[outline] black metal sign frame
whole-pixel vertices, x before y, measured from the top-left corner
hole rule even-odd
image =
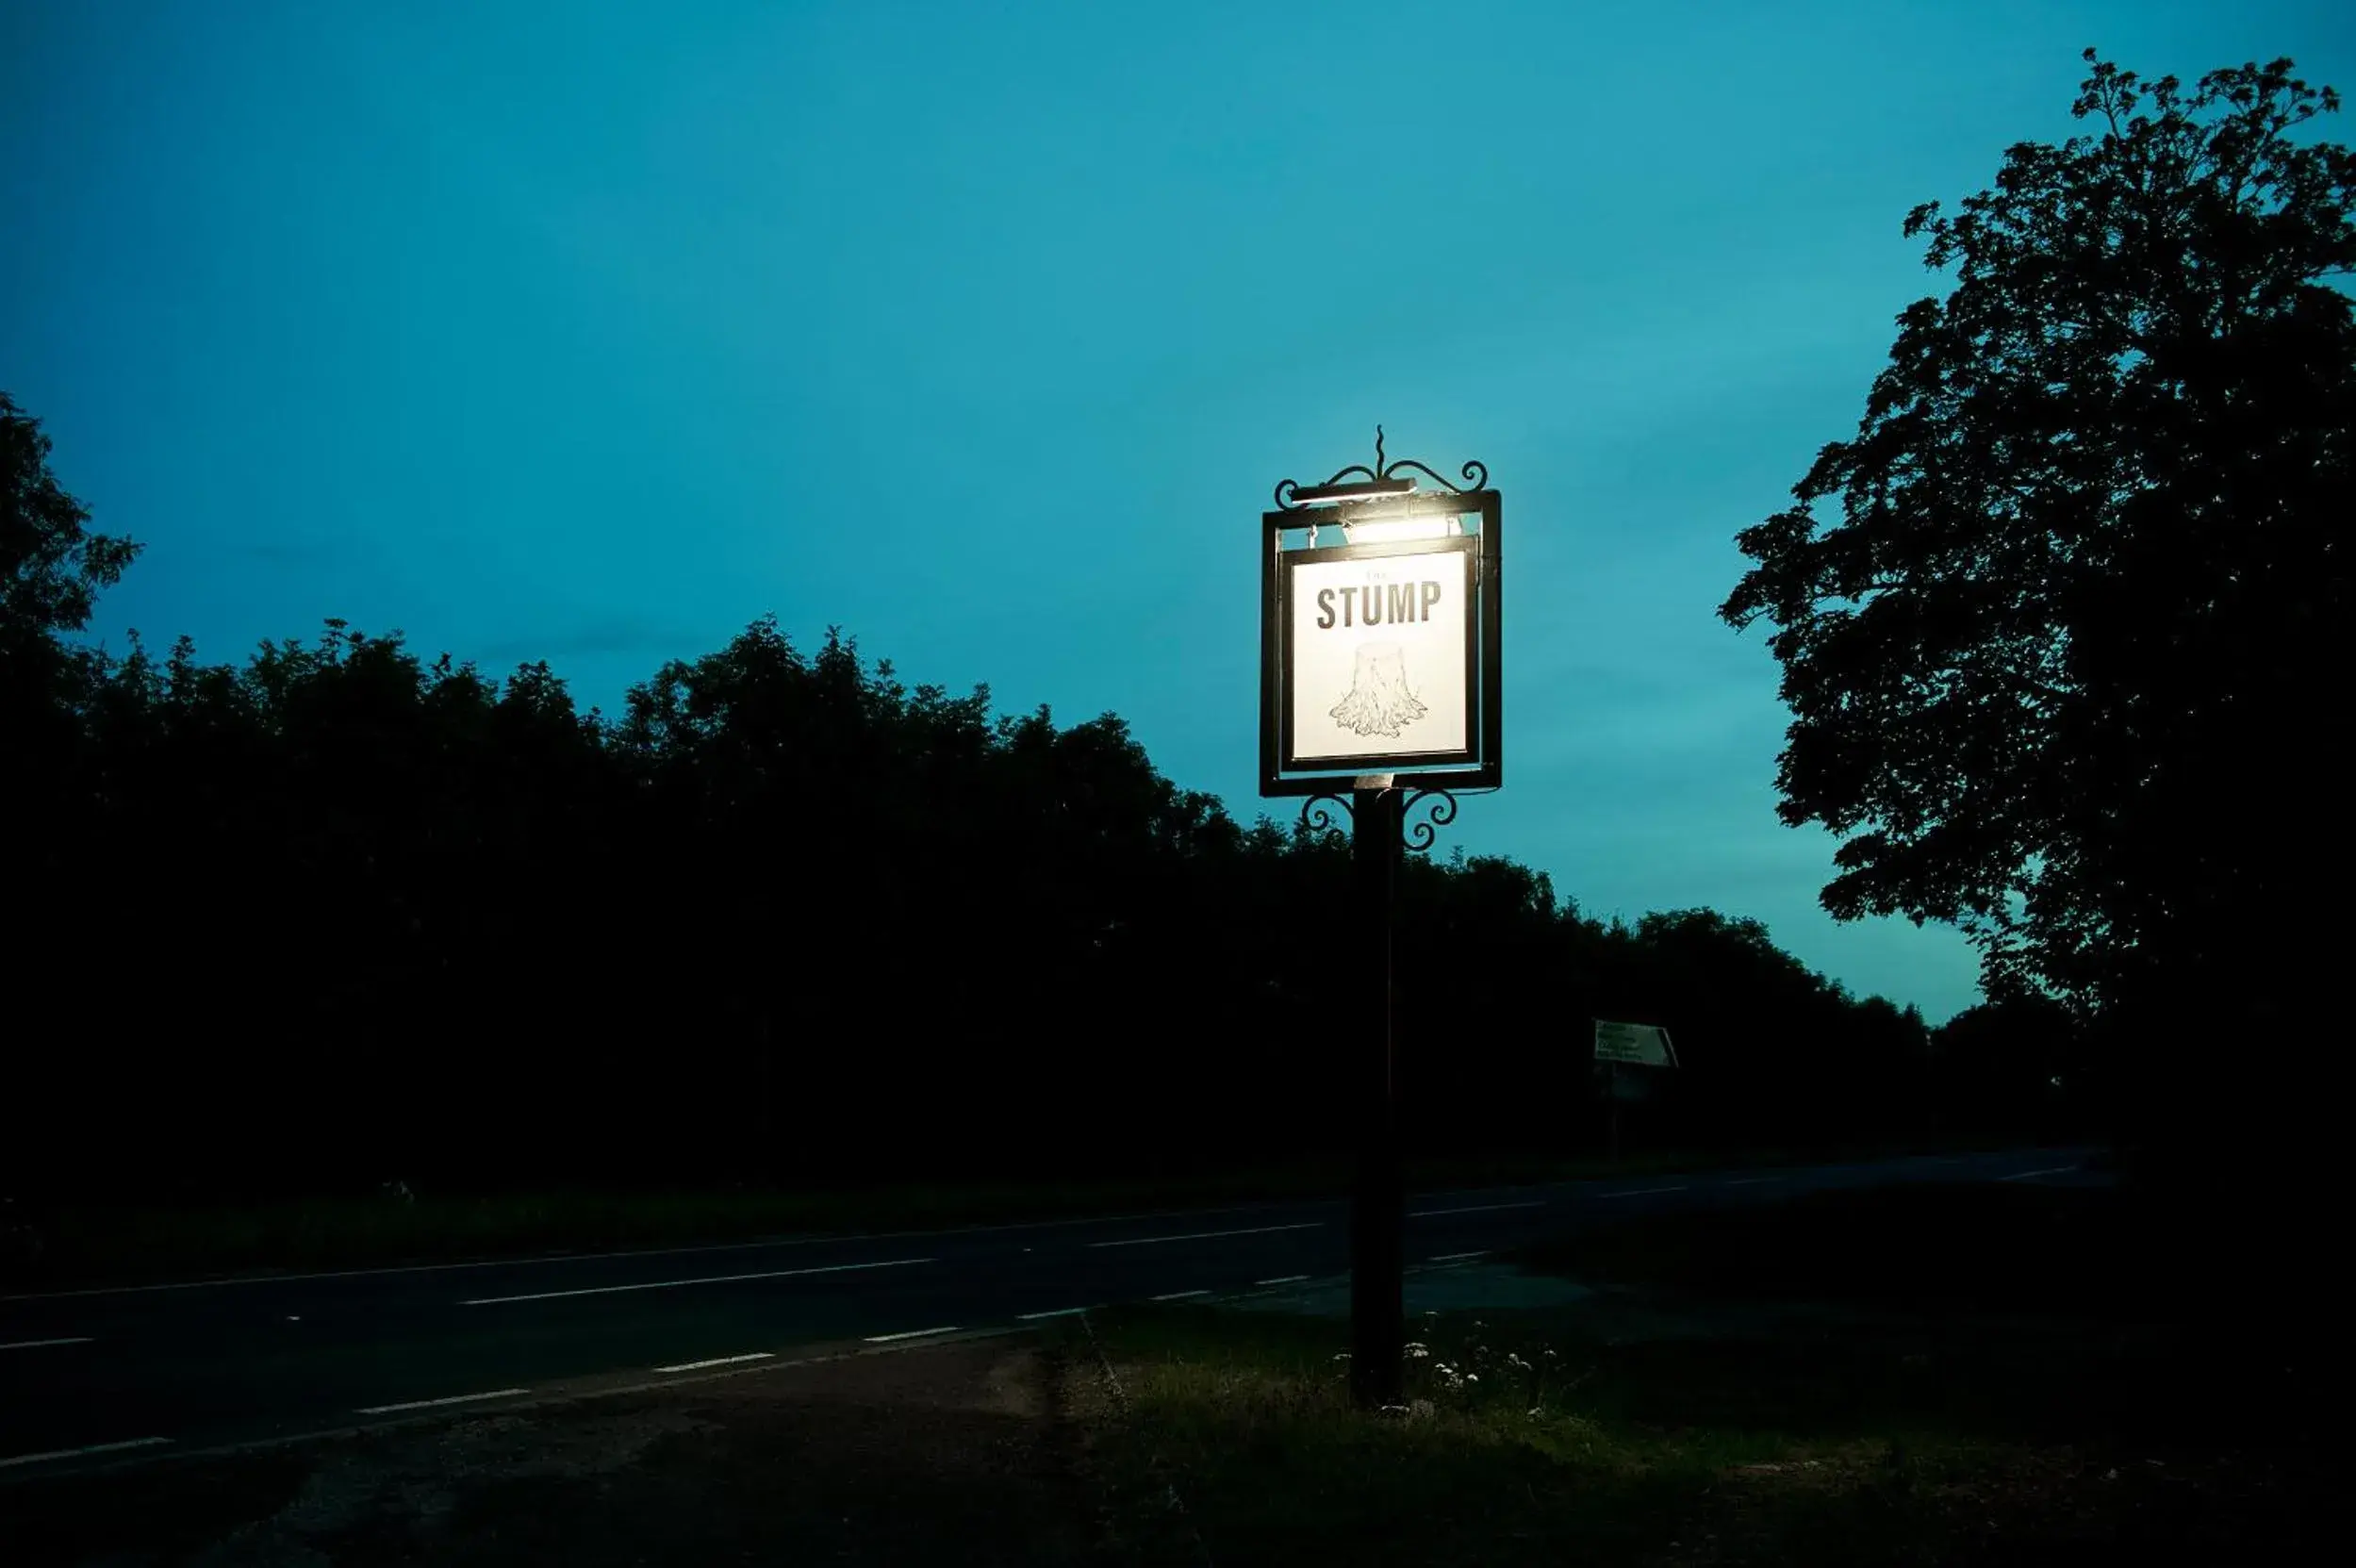
[[[1412,491],[1343,500],[1329,505],[1287,504],[1286,487],[1279,487],[1279,508],[1263,514],[1261,627],[1260,790],[1262,797],[1325,796],[1350,785],[1352,777],[1382,772],[1404,790],[1469,791],[1494,789],[1502,784],[1502,505],[1495,489]],[[1474,600],[1467,612],[1467,749],[1461,752],[1370,754],[1366,756],[1297,760],[1291,730],[1291,594],[1293,566],[1333,560],[1432,553],[1461,549],[1471,555]],[[1452,518],[1477,520],[1475,532],[1431,539],[1286,548],[1286,534],[1306,532],[1312,542],[1324,531],[1368,524]]]

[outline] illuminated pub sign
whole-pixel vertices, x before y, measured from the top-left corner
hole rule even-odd
[[[1371,498],[1353,496],[1330,505],[1290,504],[1280,487],[1278,510],[1264,514],[1262,638],[1262,794],[1310,794],[1348,787],[1354,776],[1387,773],[1402,785],[1484,789],[1501,783],[1499,495],[1489,489],[1420,491],[1399,487]]]

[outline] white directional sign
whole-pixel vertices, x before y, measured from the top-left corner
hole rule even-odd
[[[1288,767],[1361,766],[1463,758],[1473,751],[1475,721],[1474,617],[1475,560],[1470,538],[1453,537],[1422,542],[1300,552],[1286,560],[1287,607],[1285,761]]]
[[[1595,1020],[1594,1055],[1595,1063],[1675,1067],[1677,1062],[1666,1030],[1656,1026]]]

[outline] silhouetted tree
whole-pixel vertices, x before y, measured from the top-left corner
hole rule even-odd
[[[1962,923],[1980,945],[1992,995],[2037,991],[2142,1020],[2130,1028],[2148,1087],[2183,1089],[2227,1015],[2249,1049],[2291,1045],[2320,1022],[2337,927],[2304,916],[2345,901],[2350,830],[2339,783],[2351,744],[2348,533],[2356,506],[2356,324],[2339,281],[2356,265],[2356,158],[2298,133],[2337,98],[2292,76],[2290,60],[2211,72],[2188,93],[2174,77],[2147,82],[2086,52],[2092,69],[2072,109],[2094,134],[2009,149],[1996,183],[1950,218],[1930,203],[1905,220],[1955,288],[1907,308],[1855,437],[1825,446],[1784,511],[1740,535],[1754,566],[1721,609],[1738,628],[1766,618],[1793,718],[1779,766],[1780,815],[1844,835],[1823,902],[1837,916],[1897,913]],[[2151,1100],[2143,1119],[2159,1128],[2183,1119]]]
[[[48,464],[52,444],[36,419],[24,413],[8,394],[0,391],[0,653],[20,656],[28,642],[84,629],[99,591],[117,581],[140,549],[128,539],[89,533],[87,509],[58,484]]]
[[[57,833],[57,792],[79,743],[73,717],[86,699],[94,662],[63,639],[86,627],[97,593],[119,579],[140,547],[126,539],[89,532],[87,508],[59,485],[49,465],[51,443],[39,422],[0,391],[0,737],[6,737],[7,762],[0,766],[0,805],[21,847],[15,871],[23,885],[40,886],[65,870],[73,840]]]

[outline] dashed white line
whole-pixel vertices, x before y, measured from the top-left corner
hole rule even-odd
[[[1436,1263],[1461,1261],[1487,1256],[1488,1252],[1476,1250],[1437,1256],[1429,1261]]]
[[[1093,1248],[1104,1248],[1268,1233],[1321,1228],[1325,1222],[1300,1222],[1288,1224],[1204,1232],[1122,1239],[1089,1244]]]
[[[1594,1195],[1600,1198],[1616,1198],[1675,1193],[1689,1190],[1687,1185],[1675,1185],[1643,1189],[1628,1190]]]
[[[170,1444],[173,1440],[163,1437],[149,1437],[139,1439],[95,1444],[75,1448],[42,1452],[0,1459],[0,1468],[30,1464],[58,1460],[115,1452]]]
[[[464,1300],[459,1304],[468,1306],[515,1303],[710,1284],[810,1276],[926,1263],[937,1261],[930,1258],[918,1258],[810,1267],[794,1269],[534,1293]]]
[[[0,1344],[0,1351],[16,1350],[68,1345],[92,1343],[92,1338],[89,1336],[54,1338]]]
[[[865,1343],[882,1344],[940,1335],[958,1331],[956,1325],[890,1333],[866,1337]]]
[[[1079,1306],[1037,1312],[1018,1314],[1018,1321],[1035,1321],[1084,1314],[1096,1309],[1089,1306]]]
[[[1294,1275],[1260,1279],[1254,1282],[1256,1286],[1273,1286],[1305,1281],[1310,1279],[1310,1275],[1303,1274]]]
[[[1206,1296],[1211,1293],[1206,1289],[1194,1289],[1162,1294],[1150,1296],[1148,1300],[1155,1302],[1163,1302]]]
[[[355,1407],[355,1413],[379,1414],[443,1407],[520,1395],[530,1392],[529,1388],[516,1387],[504,1389],[420,1400],[399,1402],[371,1407]]]
[[[702,1360],[654,1367],[656,1373],[673,1373],[700,1370],[711,1367],[744,1363],[773,1358],[774,1353],[763,1351]]]
[[[1508,1210],[1516,1210],[1545,1206],[1545,1200],[1527,1200],[1523,1201],[1496,1203],[1434,1211],[1411,1212],[1408,1218],[1437,1217]]]
[[[2051,1167],[2016,1173],[1999,1178],[2000,1181],[2015,1181],[2059,1174],[2068,1174],[2076,1172],[2080,1167],[2074,1164],[2055,1167]]]

